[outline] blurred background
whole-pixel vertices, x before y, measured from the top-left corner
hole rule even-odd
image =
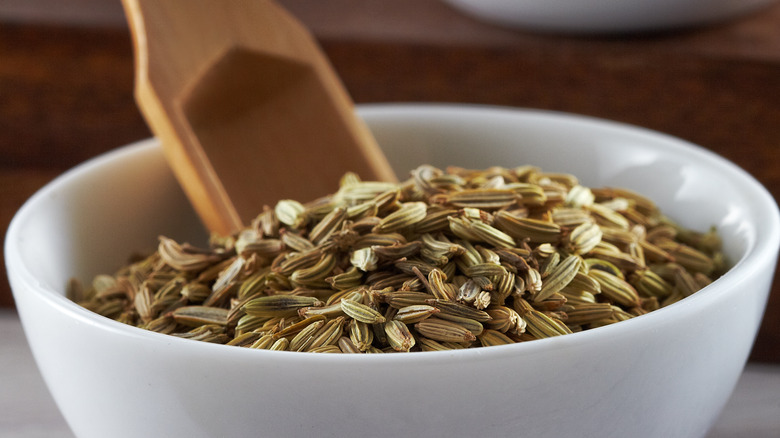
[[[622,34],[572,34],[548,29],[542,32],[500,26],[480,20],[440,0],[283,0],[279,1],[313,31],[356,103],[431,101],[504,105],[572,112],[629,123],[661,131],[704,146],[742,166],[780,199],[780,6],[775,2],[731,19],[686,29]],[[4,233],[14,213],[32,193],[63,171],[103,152],[151,136],[133,100],[133,51],[120,0],[0,0],[0,228]],[[780,363],[780,280],[775,287],[751,360]],[[14,307],[4,269],[0,275],[0,307]]]

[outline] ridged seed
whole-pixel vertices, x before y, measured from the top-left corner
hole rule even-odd
[[[341,308],[346,315],[356,320],[357,321],[369,324],[380,323],[385,322],[385,317],[376,310],[368,306],[349,299],[343,299],[340,303]]]
[[[476,337],[473,333],[462,326],[453,322],[433,317],[424,320],[414,325],[416,329],[422,336],[438,341],[461,342],[468,342],[476,340]]]

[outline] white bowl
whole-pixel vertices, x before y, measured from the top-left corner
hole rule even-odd
[[[48,184],[22,207],[7,232],[5,255],[16,304],[38,366],[66,420],[78,437],[382,437],[386,436],[585,437],[703,437],[726,402],[744,366],[763,313],[780,243],[780,220],[774,199],[751,176],[718,156],[680,140],[638,128],[582,117],[545,112],[464,106],[380,105],[360,109],[396,169],[402,173],[422,163],[476,167],[530,163],[547,170],[573,173],[589,186],[612,185],[644,192],[685,226],[703,229],[716,224],[735,267],[708,287],[673,305],[632,320],[571,335],[512,345],[456,351],[382,355],[319,355],[246,349],[187,340],[137,329],[91,313],[63,297],[63,289],[71,274],[87,280],[97,273],[112,272],[135,250],[153,247],[160,233],[195,243],[204,242],[204,232],[167,167],[156,140],[143,141],[89,161]]]
[[[745,15],[774,2],[776,0],[443,0],[456,8],[486,21],[502,25],[532,30],[572,33],[619,33],[655,31],[709,24]]]

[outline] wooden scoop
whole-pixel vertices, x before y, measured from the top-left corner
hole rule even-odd
[[[335,191],[343,174],[351,170],[366,180],[395,181],[395,176],[386,159],[368,130],[355,114],[352,102],[326,58],[309,32],[289,14],[270,0],[122,0],[134,41],[136,64],[136,100],[153,133],[161,140],[167,159],[195,209],[209,230],[225,235],[241,229],[267,206],[285,198],[306,202]]]

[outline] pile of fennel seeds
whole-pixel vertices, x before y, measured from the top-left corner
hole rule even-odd
[[[449,167],[446,172],[425,164],[412,171],[411,178],[400,184],[361,181],[355,174],[345,174],[336,193],[307,204],[283,199],[272,209],[267,206],[248,228],[230,237],[212,236],[208,250],[160,237],[158,251],[123,268],[114,275],[97,275],[88,287],[73,279],[68,286],[68,297],[90,310],[130,325],[183,338],[251,348],[315,352],[372,353],[458,349],[522,342],[590,329],[626,320],[671,304],[706,286],[726,269],[717,232],[686,230],[662,214],[652,201],[636,193],[618,188],[587,189],[572,174],[546,173],[533,166],[477,170]]]

